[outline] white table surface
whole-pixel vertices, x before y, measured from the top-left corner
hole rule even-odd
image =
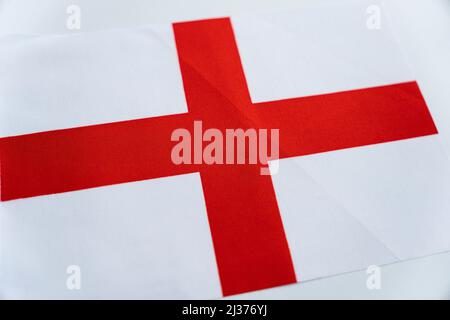
[[[29,0],[0,0],[0,36],[12,33],[39,34],[67,33],[72,32],[66,28],[67,6],[71,4],[79,5],[82,10],[82,23],[80,32],[111,28],[124,27],[230,15],[237,13],[282,10],[301,7],[307,0],[189,0]],[[425,97],[432,110],[445,147],[450,157],[450,0],[385,0],[385,9],[389,11],[392,24]],[[365,270],[327,278],[235,296],[230,298],[257,299],[440,299],[450,299],[450,252],[381,267],[381,290],[369,290],[366,286],[367,275]]]

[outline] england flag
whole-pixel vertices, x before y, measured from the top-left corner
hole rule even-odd
[[[253,14],[63,35],[12,35],[0,37],[0,295],[5,298],[141,298],[152,299],[215,298],[316,279],[450,250],[450,165],[432,111],[408,66],[386,16],[380,11],[380,21],[367,20],[367,8],[380,9],[380,2],[363,0],[306,6],[297,11]],[[252,161],[252,149],[260,159],[265,148],[266,161]],[[71,274],[82,277],[82,290],[67,290],[80,284]],[[242,151],[237,143],[241,132],[244,142]]]

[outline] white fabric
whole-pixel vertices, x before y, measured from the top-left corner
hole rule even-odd
[[[324,5],[311,5],[290,14],[277,14],[241,15],[232,19],[247,81],[249,85],[253,102],[259,102],[320,94],[404,82],[414,80],[391,30],[388,25],[379,1],[358,0],[356,1],[346,1],[347,5],[342,5],[342,2]],[[381,14],[381,22],[380,29],[367,29],[367,11],[368,6],[378,4]]]
[[[0,39],[0,103],[0,136],[6,136],[95,124],[187,112],[187,108],[185,100],[172,29],[171,25],[145,27],[143,28],[123,29],[65,36],[6,36]]]
[[[273,177],[277,197],[297,275],[300,280],[310,280],[315,278],[357,269],[364,269],[370,265],[381,265],[401,260],[414,258],[448,250],[450,246],[449,228],[450,224],[450,167],[437,135],[420,138],[349,149],[302,157],[289,158],[281,160],[278,174]]]
[[[208,298],[222,296],[200,180],[198,173],[173,177],[122,184],[2,203],[1,212],[2,256],[0,290],[5,298],[142,298],[165,299],[174,298]],[[66,268],[71,265],[79,266],[81,271],[81,290],[68,290],[66,286]]]

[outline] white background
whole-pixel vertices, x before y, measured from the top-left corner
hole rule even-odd
[[[54,0],[16,0],[12,1],[0,0],[0,35],[13,33],[38,34],[69,33],[66,27],[66,7],[71,4],[78,4],[82,9],[82,25],[81,32],[111,28],[135,26],[156,23],[164,23],[183,20],[247,13],[298,8],[311,1],[277,0],[217,1],[205,0],[177,1],[159,0],[155,1],[135,0],[74,0],[70,1]],[[450,0],[386,0],[385,4],[395,31],[426,99],[432,110],[447,151],[450,155],[450,59]],[[367,276],[364,271],[246,294],[238,296],[246,299],[261,298],[293,299],[314,298],[450,298],[450,253],[446,253],[382,267],[382,290],[369,291],[366,287]]]

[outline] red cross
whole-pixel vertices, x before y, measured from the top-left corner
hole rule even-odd
[[[198,172],[201,179],[223,293],[227,295],[295,282],[296,278],[276,199],[271,177],[260,175],[260,165],[173,165],[170,156],[174,142],[170,141],[172,131],[177,128],[193,128],[193,120],[203,120],[203,128],[256,128],[280,128],[280,158],[297,156],[435,134],[437,131],[417,85],[413,82],[307,97],[260,103],[252,103],[241,64],[230,20],[225,18],[173,24],[188,110],[188,113],[44,132],[0,139],[1,169],[1,197],[3,201],[141,180]]]

